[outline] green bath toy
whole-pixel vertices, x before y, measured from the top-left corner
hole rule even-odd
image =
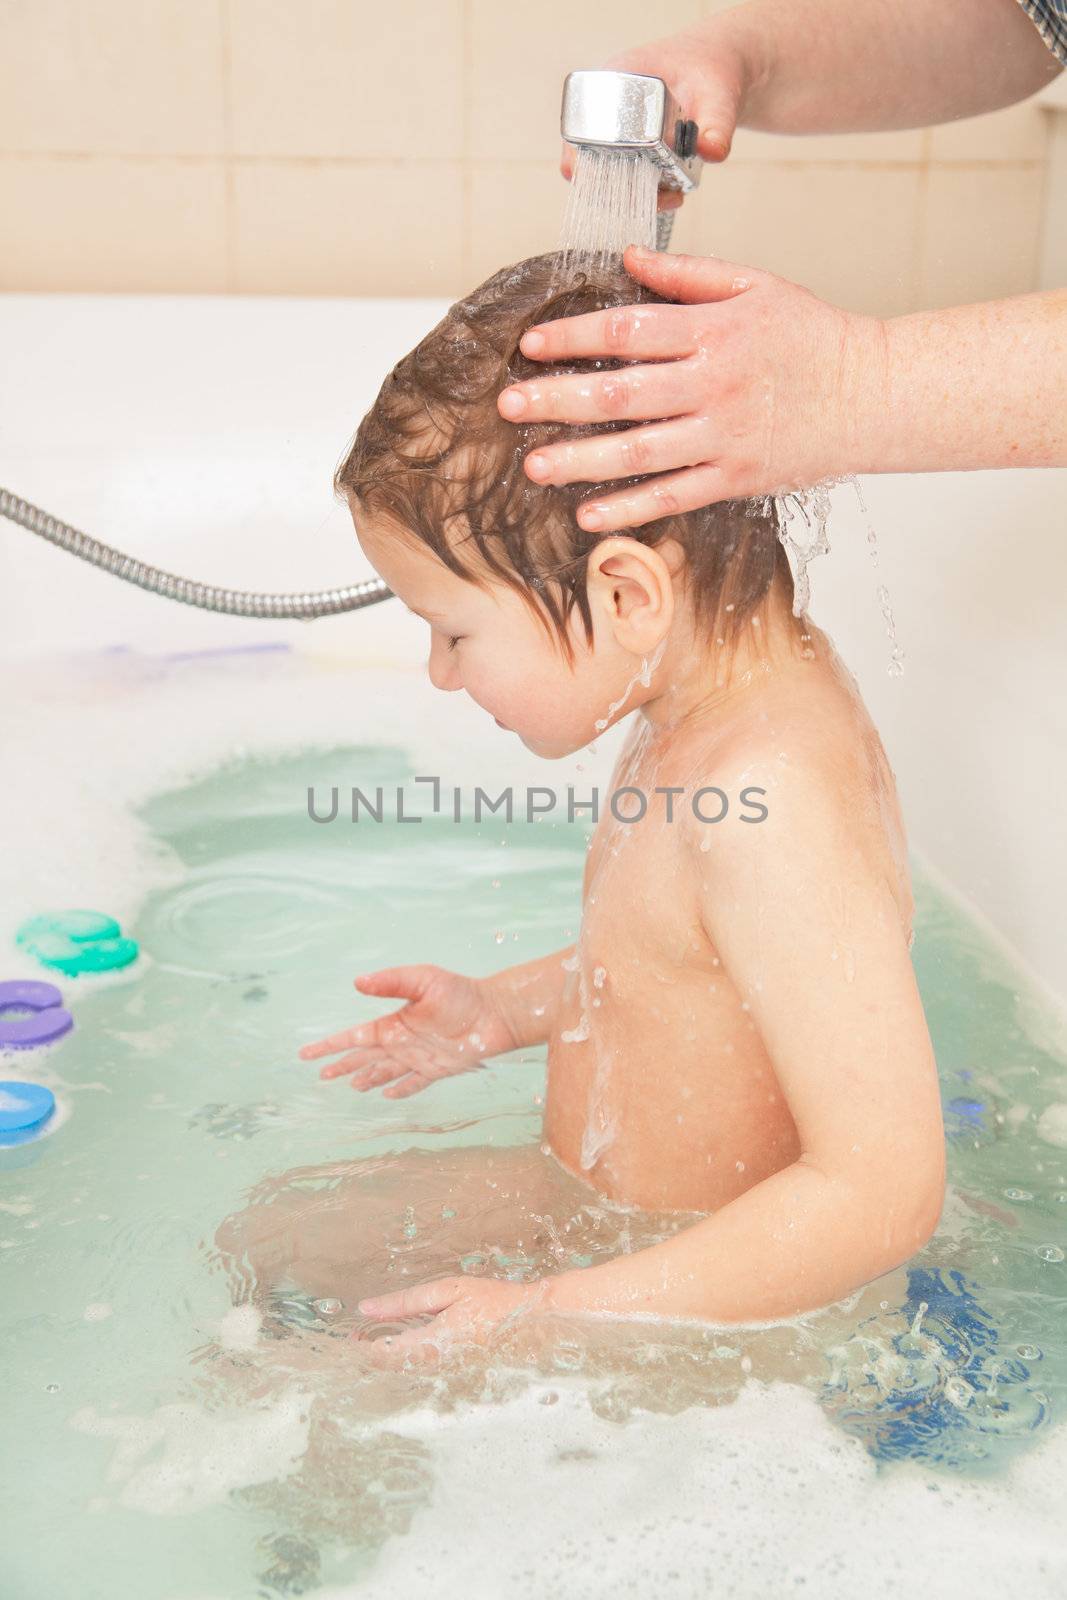
[[[38,959],[44,965],[72,976],[87,972],[101,972],[125,967],[137,958],[139,952],[137,943],[121,934],[120,925],[111,917],[91,910],[73,909],[39,915],[29,919],[16,931],[16,943]]]

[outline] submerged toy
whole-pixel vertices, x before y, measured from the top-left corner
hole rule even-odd
[[[62,1008],[62,995],[54,985],[33,980],[11,980],[0,983],[0,1048],[27,1049],[50,1043],[67,1033],[73,1026],[73,1020],[69,1012]],[[10,1011],[29,1011],[31,1015],[12,1017],[4,1014]]]
[[[19,1081],[0,1081],[0,1147],[21,1144],[37,1136],[55,1112],[55,1098],[51,1091],[42,1085]]]
[[[89,910],[74,909],[36,916],[23,923],[16,933],[16,942],[45,965],[72,976],[87,972],[101,972],[125,967],[135,960],[139,952],[136,941],[122,936],[118,921],[104,914]]]

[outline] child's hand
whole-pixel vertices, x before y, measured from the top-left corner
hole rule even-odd
[[[326,1079],[352,1074],[352,1087],[361,1091],[388,1084],[383,1095],[397,1099],[419,1092],[438,1079],[476,1068],[484,1058],[516,1048],[516,1042],[503,1014],[479,982],[429,963],[380,970],[353,980],[362,994],[406,997],[408,1003],[384,1016],[301,1047],[299,1057],[308,1061],[343,1050],[346,1054],[323,1068],[319,1077]]]
[[[544,1302],[548,1285],[547,1280],[525,1283],[461,1276],[435,1280],[359,1302],[359,1311],[381,1321],[394,1321],[428,1315],[432,1320],[391,1337],[371,1342],[367,1349],[373,1364],[387,1366],[417,1364],[435,1365],[454,1351],[487,1344],[494,1335]]]

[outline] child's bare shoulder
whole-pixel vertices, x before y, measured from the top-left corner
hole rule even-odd
[[[771,691],[753,700],[750,713],[690,734],[687,750],[676,752],[671,765],[686,774],[687,787],[715,786],[728,798],[729,808],[718,824],[703,823],[689,804],[684,809],[683,847],[704,863],[772,864],[778,852],[801,852],[833,874],[866,872],[889,882],[905,922],[909,925],[913,909],[905,832],[893,774],[879,735],[851,679],[828,672],[813,674],[800,693]],[[703,813],[716,814],[709,803]]]

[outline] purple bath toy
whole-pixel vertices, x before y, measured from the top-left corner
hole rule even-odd
[[[34,980],[11,980],[0,982],[0,1048],[27,1049],[50,1043],[67,1033],[73,1026],[73,1020],[69,1012],[62,1008],[62,995],[54,985]],[[4,1014],[12,1010],[28,1010],[32,1015],[9,1018]]]

